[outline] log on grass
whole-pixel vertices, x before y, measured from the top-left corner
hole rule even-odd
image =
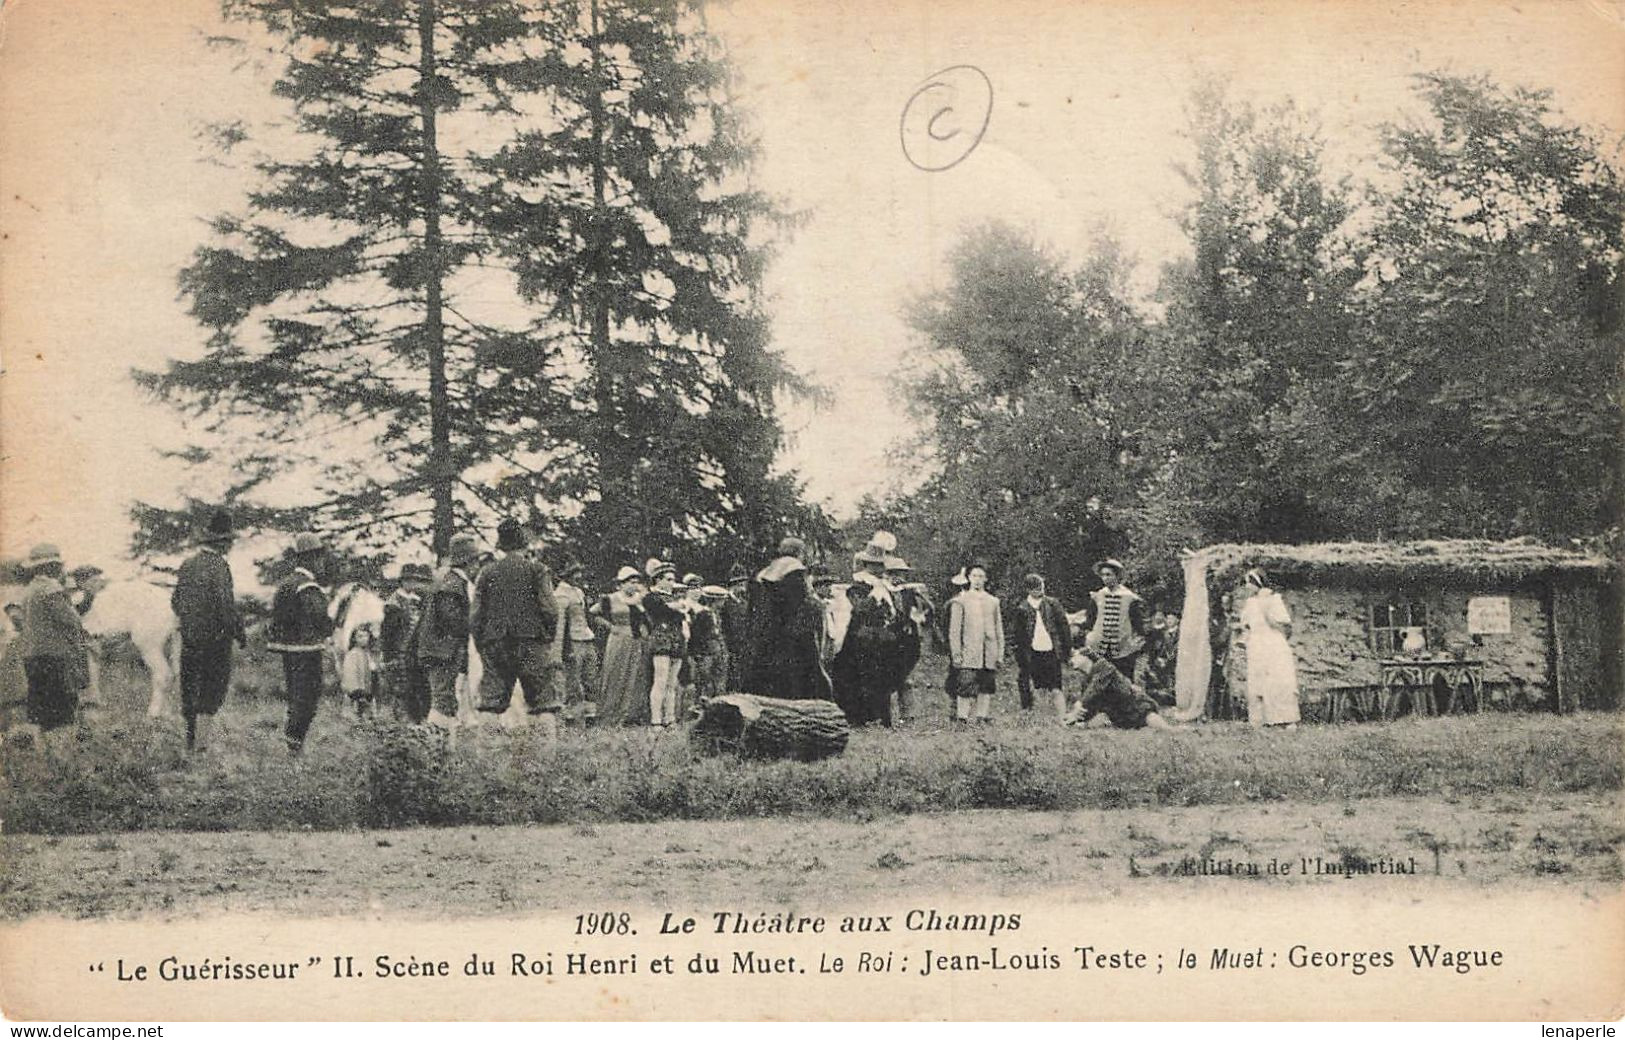
[[[790,700],[746,694],[728,694],[708,699],[701,708],[701,717],[691,730],[691,741],[710,753],[731,751],[750,757],[813,761],[841,753],[847,744],[850,732],[846,716],[834,702],[825,700]]]

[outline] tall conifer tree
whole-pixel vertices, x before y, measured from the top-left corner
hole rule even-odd
[[[259,140],[258,183],[242,213],[222,216],[180,280],[181,294],[210,335],[204,356],[137,379],[197,419],[209,443],[184,453],[190,461],[234,468],[229,495],[253,523],[355,530],[360,544],[382,549],[425,529],[440,552],[456,525],[497,512],[529,514],[555,534],[572,534],[595,563],[696,538],[718,552],[771,537],[768,530],[821,519],[801,508],[793,481],[769,472],[779,441],[774,395],[797,384],[770,347],[759,295],[766,225],[780,215],[747,181],[753,150],[731,110],[725,59],[692,3],[588,2],[541,5],[473,0],[386,0],[353,6],[282,0],[227,0],[226,14],[269,34],[286,62],[273,90],[292,106],[291,131]],[[170,511],[138,506],[137,550],[162,551],[185,528]],[[296,505],[255,509],[270,498]]]

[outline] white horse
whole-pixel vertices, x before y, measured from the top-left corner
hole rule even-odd
[[[90,659],[89,693],[99,704],[102,663],[97,640],[124,634],[131,639],[149,673],[151,686],[148,716],[157,718],[172,706],[178,709],[178,688],[180,645],[177,619],[172,611],[170,589],[142,580],[107,581],[97,578],[86,584],[85,591],[94,598],[83,620],[86,631],[92,637]]]

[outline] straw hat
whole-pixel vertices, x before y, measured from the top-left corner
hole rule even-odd
[[[669,574],[675,576],[677,572],[675,566],[652,557],[647,563],[645,569],[648,579],[652,582],[658,580],[662,575]]]
[[[884,565],[888,558],[884,549],[875,544],[871,543],[853,557],[856,563],[876,563]]]

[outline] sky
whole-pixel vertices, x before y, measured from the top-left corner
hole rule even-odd
[[[913,342],[901,317],[906,301],[941,284],[946,255],[964,227],[989,219],[1015,223],[1064,256],[1079,257],[1099,227],[1121,239],[1149,276],[1185,247],[1170,217],[1186,197],[1172,165],[1186,155],[1181,106],[1199,75],[1228,76],[1237,95],[1266,103],[1286,98],[1318,112],[1334,164],[1358,175],[1373,151],[1372,125],[1414,114],[1409,77],[1427,68],[1479,73],[1553,91],[1560,111],[1617,137],[1625,127],[1625,36],[1618,7],[1596,0],[1570,2],[1288,3],[945,1],[882,5],[835,0],[739,0],[709,12],[740,73],[739,98],[762,145],[757,180],[806,219],[779,247],[767,281],[776,344],[793,366],[828,391],[828,405],[793,404],[784,415],[790,444],[779,464],[802,475],[810,496],[842,515],[865,494],[905,485],[918,476],[889,469],[886,450],[909,429],[895,390]],[[265,79],[202,41],[221,27],[214,0],[10,0],[0,18],[0,555],[21,555],[35,541],[54,540],[70,558],[116,567],[128,544],[131,501],[177,502],[186,475],[156,452],[184,441],[185,422],[137,392],[127,373],[199,352],[203,336],[177,299],[175,275],[206,236],[205,217],[237,207],[250,180],[242,170],[208,163],[196,133],[203,122],[263,111]],[[975,138],[979,112],[986,130],[954,166],[929,172],[939,151]],[[950,143],[930,144],[925,119],[950,106],[931,128]]]

